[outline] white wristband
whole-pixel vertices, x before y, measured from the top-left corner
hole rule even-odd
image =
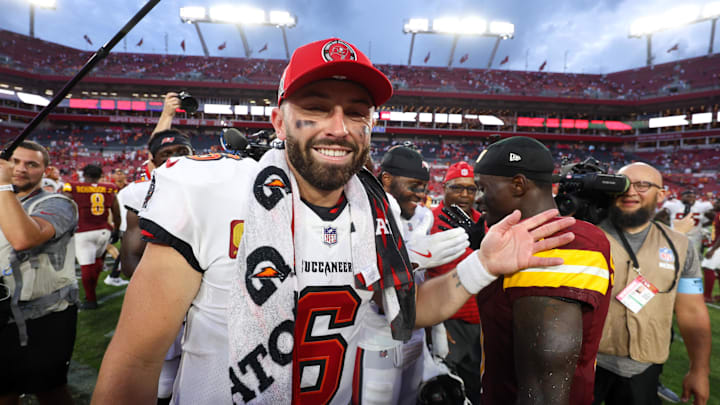
[[[472,251],[474,252],[464,259],[457,265],[456,269],[460,282],[467,291],[472,294],[476,294],[482,289],[498,278],[490,274],[485,268],[481,262],[477,251]]]
[[[9,191],[14,192],[14,188],[13,184],[3,184],[5,185],[0,185],[0,191]]]

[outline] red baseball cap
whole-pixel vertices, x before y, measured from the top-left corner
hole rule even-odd
[[[461,161],[450,166],[447,171],[444,179],[443,184],[447,182],[456,178],[465,177],[474,178],[474,174],[473,167],[467,163],[463,161]]]
[[[375,106],[379,106],[385,103],[392,95],[393,90],[392,85],[386,76],[372,65],[371,61],[353,45],[338,38],[332,38],[310,43],[300,47],[295,50],[281,78],[278,94],[278,105],[297,90],[310,83],[325,79],[336,79],[353,81],[365,87],[372,97]]]

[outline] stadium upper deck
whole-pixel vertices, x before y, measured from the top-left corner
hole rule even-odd
[[[399,95],[414,91],[444,93],[448,92],[477,94],[575,98],[610,100],[636,100],[683,93],[720,89],[720,54],[687,59],[675,62],[606,74],[547,73],[488,69],[447,68],[397,65],[377,65],[394,83]],[[231,83],[240,88],[275,90],[286,61],[277,60],[127,53],[111,53],[92,73],[93,81],[101,81],[105,78],[136,79],[146,81],[180,81],[206,87],[226,86]],[[0,65],[5,75],[13,71],[33,74],[49,80],[74,75],[93,53],[75,49],[0,29]]]

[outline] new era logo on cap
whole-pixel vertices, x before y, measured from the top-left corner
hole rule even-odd
[[[517,162],[522,160],[521,156],[518,155],[514,153],[510,152],[509,155],[509,161],[512,162]]]

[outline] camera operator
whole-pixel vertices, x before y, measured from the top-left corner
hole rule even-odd
[[[622,168],[618,173],[628,176],[631,186],[611,203],[609,217],[598,225],[607,233],[615,265],[615,280],[610,307],[604,327],[598,355],[594,404],[660,404],[657,389],[662,366],[669,356],[673,310],[690,359],[690,369],[683,381],[682,399],[686,401],[692,394],[695,404],[705,404],[709,394],[709,364],[711,340],[709,316],[703,300],[700,264],[692,244],[687,237],[651,220],[658,202],[663,200],[665,193],[660,172],[646,163],[633,163]]]
[[[73,404],[67,387],[67,372],[74,345],[76,329],[78,287],[75,274],[74,232],[78,222],[77,208],[72,200],[60,194],[47,192],[41,188],[43,173],[49,162],[48,152],[42,145],[24,140],[14,152],[10,161],[0,160],[0,283],[5,285],[11,297],[10,313],[0,315],[0,346],[0,403],[19,404],[19,396],[26,393],[36,394],[40,404]]]

